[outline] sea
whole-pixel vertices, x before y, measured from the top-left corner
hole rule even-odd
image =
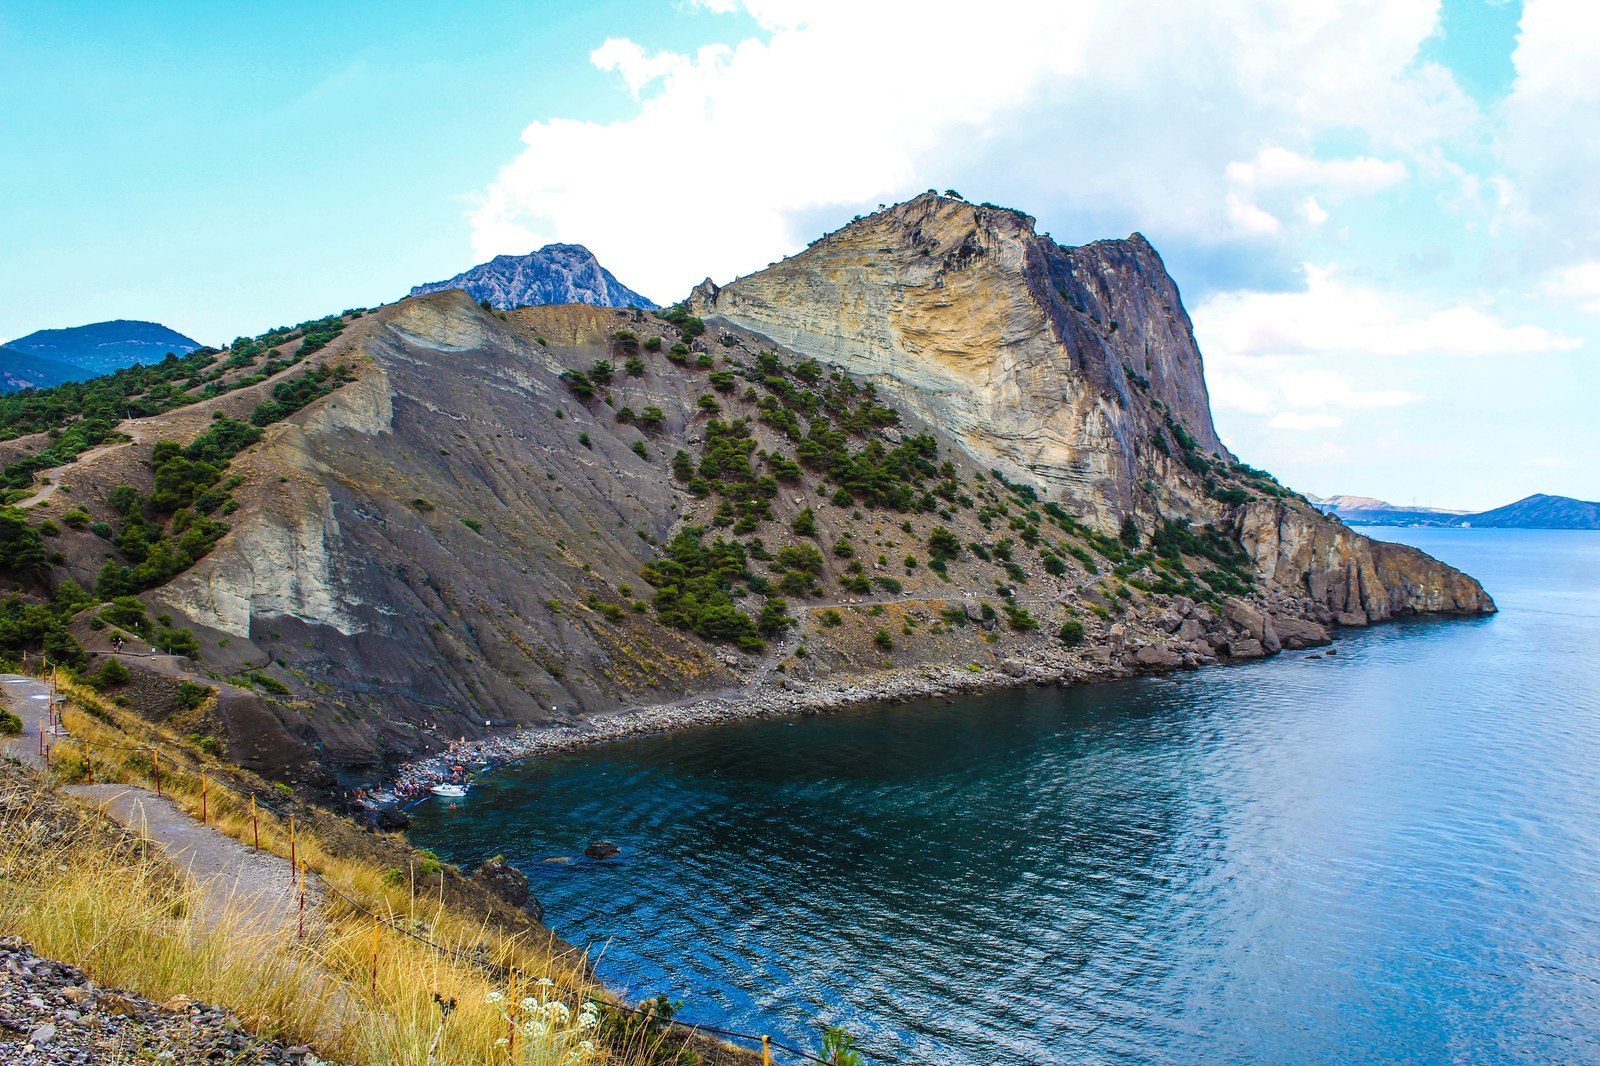
[[[554,931],[593,952],[600,976],[625,995],[680,1000],[679,1017],[816,1049],[824,1026],[845,1027],[872,1064],[1263,1063],[1600,1063],[1600,532],[1367,528],[1366,534],[1411,544],[1480,578],[1501,612],[1479,619],[1417,619],[1340,632],[1334,646],[1242,665],[1064,690],[1036,688],[969,698],[707,727],[548,757],[490,773],[454,807],[433,800],[413,811],[412,840],[465,867],[499,853],[528,874]],[[622,847],[617,859],[589,860],[583,849],[600,838]]]

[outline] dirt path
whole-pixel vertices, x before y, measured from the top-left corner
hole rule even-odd
[[[230,911],[248,910],[251,927],[278,926],[291,936],[299,924],[299,887],[287,860],[266,851],[259,852],[209,826],[201,825],[169,800],[138,787],[118,784],[70,785],[62,791],[93,804],[112,819],[158,845],[177,866],[187,871],[202,892],[202,915],[210,924]],[[306,879],[306,912],[308,919],[317,912],[323,897],[315,879]]]
[[[109,453],[141,442],[143,438],[140,429],[144,423],[138,421],[126,420],[114,428],[130,437],[129,440],[99,445],[82,452],[73,462],[39,472],[35,479],[48,481],[34,495],[13,505],[19,508],[28,508],[47,501],[53,496],[59,487],[62,473],[82,464]]]

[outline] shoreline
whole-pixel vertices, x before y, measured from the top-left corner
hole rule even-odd
[[[1069,687],[1252,661],[1282,654],[1245,659],[1215,659],[1157,665],[1129,664],[1093,654],[1100,649],[1052,650],[1026,660],[1013,656],[980,671],[951,666],[910,666],[883,674],[796,684],[750,682],[742,691],[709,694],[683,701],[597,712],[576,725],[527,726],[502,735],[457,743],[443,752],[406,761],[397,766],[389,777],[412,794],[384,789],[371,792],[361,805],[373,810],[404,808],[429,797],[428,787],[452,780],[452,766],[469,765],[469,778],[544,755],[556,754],[610,742],[697,727],[774,718],[823,714],[868,704],[903,703],[1032,687]]]

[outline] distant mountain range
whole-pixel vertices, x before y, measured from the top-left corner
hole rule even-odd
[[[38,331],[0,346],[0,392],[49,387],[71,381],[85,380],[137,364],[151,365],[160,362],[169,353],[184,355],[200,347],[199,342],[157,323],[132,320],[116,320],[75,327]]]
[[[1324,498],[1308,496],[1313,505],[1351,525],[1371,525],[1551,529],[1600,529],[1600,503],[1544,494],[1536,494],[1502,507],[1482,512],[1475,512],[1396,505],[1375,498],[1343,495]]]
[[[550,244],[523,256],[502,255],[445,281],[417,285],[409,293],[413,296],[453,289],[465,290],[476,301],[487,300],[494,309],[505,310],[524,305],[570,304],[655,309],[658,305],[620,282],[582,245]]]

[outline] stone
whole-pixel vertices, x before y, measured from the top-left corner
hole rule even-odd
[[[119,1016],[132,1017],[137,1015],[138,1011],[137,1005],[124,996],[113,992],[107,992],[100,996],[97,1003],[97,1007],[101,1012]]]
[[[1251,659],[1264,657],[1265,652],[1260,642],[1252,638],[1230,641],[1226,649],[1228,656],[1235,659]]]
[[[1001,666],[1002,671],[1009,676],[1016,678],[1020,678],[1026,675],[1027,671],[1027,665],[1018,660],[1009,658],[1002,661]]]
[[[1288,615],[1274,615],[1272,621],[1283,648],[1294,650],[1325,645],[1331,642],[1331,637],[1323,627],[1311,621]]]
[[[621,848],[613,842],[602,840],[591,843],[585,850],[585,855],[591,859],[602,860],[613,858],[621,855]]]
[[[47,1022],[33,1029],[27,1041],[37,1047],[43,1047],[54,1041],[57,1031],[56,1026],[52,1023]]]
[[[1263,640],[1265,633],[1265,619],[1261,612],[1241,599],[1231,597],[1223,605],[1224,617],[1238,629],[1258,641]]]
[[[527,876],[500,856],[496,856],[481,864],[474,872],[472,877],[506,902],[526,912],[537,921],[542,920],[544,913],[543,905],[530,891]]]
[[[374,827],[383,832],[393,832],[402,830],[408,827],[410,823],[409,815],[402,809],[395,807],[383,807],[374,812],[371,820]]]
[[[1152,644],[1144,647],[1134,654],[1133,659],[1134,664],[1144,669],[1172,669],[1183,665],[1183,656],[1163,644]]]
[[[1186,642],[1193,642],[1202,634],[1202,627],[1200,621],[1192,616],[1184,619],[1176,631],[1175,635],[1178,640]]]
[[[195,1001],[186,995],[178,994],[160,1004],[157,1008],[160,1012],[169,1014],[186,1013],[192,1009]]]

